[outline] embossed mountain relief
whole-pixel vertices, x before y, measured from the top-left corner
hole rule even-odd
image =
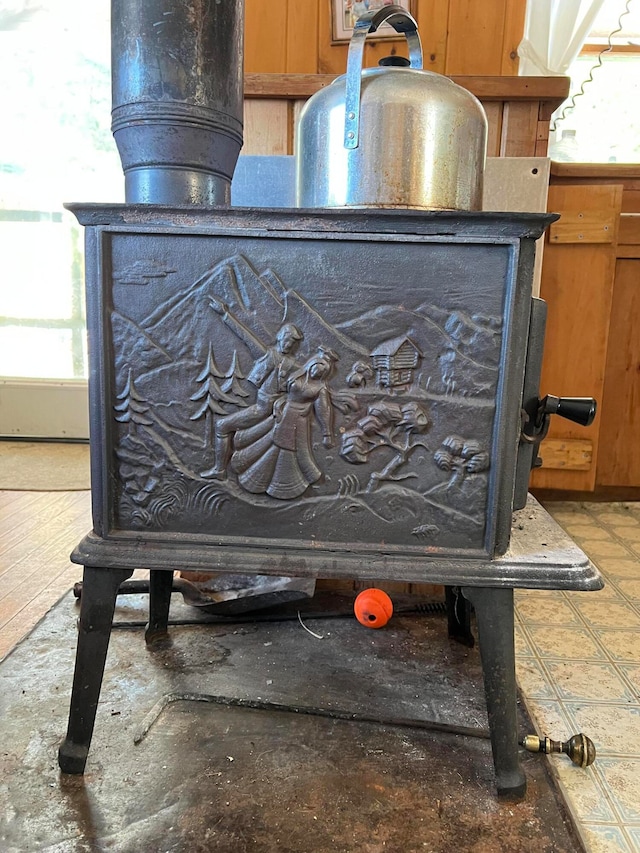
[[[177,266],[142,260],[114,263],[111,323],[117,403],[113,411],[118,490],[116,505],[117,524],[128,529],[167,529],[247,537],[282,536],[280,525],[295,525],[294,534],[320,542],[361,542],[447,547],[449,538],[458,546],[482,547],[492,432],[501,343],[502,317],[438,305],[434,298],[399,301],[388,288],[363,290],[363,299],[330,298],[330,289],[291,287],[286,274],[235,253],[212,266],[190,284],[176,288]],[[152,288],[165,295],[145,317],[143,303],[135,301],[138,318],[117,295],[133,287]]]

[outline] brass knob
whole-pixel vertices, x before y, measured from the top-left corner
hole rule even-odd
[[[521,744],[527,751],[547,754],[556,753],[565,753],[575,765],[584,768],[591,765],[595,761],[596,753],[593,741],[582,733],[574,734],[567,742],[553,740],[547,737],[541,738],[536,735],[526,735]]]

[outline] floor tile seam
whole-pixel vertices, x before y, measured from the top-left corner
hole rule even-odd
[[[619,825],[624,830],[625,826],[630,823],[624,815],[623,811],[624,807],[621,805],[619,797],[617,797],[611,787],[606,781],[599,767],[597,767],[597,760],[591,768],[595,770],[595,774],[604,791],[605,796],[611,804],[613,812],[618,818]]]
[[[620,761],[628,761],[640,763],[640,752],[632,753],[621,752],[606,750],[602,747],[597,747],[597,754],[596,763],[605,759],[614,759]],[[588,732],[583,732],[589,737],[591,737]],[[640,781],[640,772],[638,775]]]
[[[639,559],[640,553],[637,545],[631,544],[630,540],[619,533],[606,522],[599,522],[598,528],[606,533],[608,538],[615,544],[619,546],[628,552],[628,558],[635,560]],[[612,559],[625,559],[625,555],[610,555]],[[576,535],[566,531],[569,536],[572,538]],[[603,542],[607,541],[603,539],[592,541]],[[606,555],[600,558],[608,559],[609,557]],[[594,561],[596,558],[590,557]]]
[[[534,649],[533,654],[527,657],[536,657],[541,662],[548,660],[558,661],[559,660],[569,663],[575,664],[584,663],[601,663],[604,661],[612,663],[615,662],[607,656],[605,657],[585,657],[575,658],[565,656],[561,658],[551,654],[547,655]],[[633,663],[633,660],[628,662]]]
[[[616,676],[621,680],[623,685],[627,688],[630,694],[635,697],[637,701],[633,701],[631,705],[640,705],[640,694],[633,682],[626,673],[619,661],[609,661],[608,663],[614,671]],[[547,664],[558,663],[567,663],[567,658],[555,658],[550,657],[539,660],[546,673],[553,678]],[[630,664],[630,666],[636,666],[640,672],[640,665]],[[586,661],[586,663],[592,663],[592,661]],[[598,663],[603,663],[599,659]],[[600,701],[598,700],[590,700],[593,701]]]
[[[556,688],[556,690],[559,701],[571,703],[582,703],[597,706],[605,706],[618,705],[622,707],[636,707],[640,708],[640,703],[633,701],[628,701],[621,698],[614,700],[599,699],[588,696],[568,696],[562,693],[561,688]],[[623,686],[627,688],[627,684],[623,682]],[[633,695],[633,690],[628,691]]]
[[[605,656],[606,660],[615,665],[616,663],[623,662],[633,663],[636,661],[625,658],[621,658],[615,657],[613,653],[603,639],[600,639],[595,632],[595,630],[602,631],[607,631],[613,634],[618,634],[629,633],[630,629],[626,629],[622,628],[618,629],[610,629],[589,629],[589,632],[596,645],[602,650]]]
[[[534,695],[534,691],[527,690],[521,681],[518,676],[518,668],[516,664],[516,680],[521,693],[533,700],[540,699],[558,700],[559,698],[555,685],[542,665],[542,661],[537,661],[542,671],[543,680],[547,687],[551,690],[552,696],[542,696]]]
[[[612,633],[622,633],[631,631],[633,633],[635,629],[634,626],[625,626],[615,627],[604,625],[592,625],[590,630],[594,632],[598,632],[606,631]],[[632,605],[635,609],[636,605]]]
[[[621,596],[622,594],[619,587],[620,582],[633,581],[640,579],[640,578],[616,575],[613,574],[609,571],[598,568],[605,585],[602,589],[609,589],[614,591]],[[638,574],[640,575],[640,565]]]
[[[624,602],[630,604],[634,609],[640,604],[640,600],[632,595],[628,593],[626,593],[615,584],[613,584],[616,589],[624,600]]]
[[[572,526],[587,527],[591,530],[602,530],[607,534],[611,533],[609,524],[601,519],[596,512],[586,506],[583,506],[581,511],[587,514],[591,522],[586,525],[574,517],[574,519],[570,520],[560,521],[557,522],[569,537],[574,535],[563,525]]]
[[[611,511],[615,512],[615,508],[621,506],[625,502],[615,501],[598,502],[596,501],[586,501],[582,502],[579,502],[581,509],[594,518],[599,523],[606,523],[600,521],[597,511],[592,508],[596,506],[601,507],[605,505],[610,509],[604,511]]]
[[[574,705],[601,705],[606,707],[630,709],[634,709],[640,712],[640,702],[635,702],[631,703],[622,701],[593,700],[585,698],[586,699],[561,699],[560,701],[569,706]],[[640,713],[638,718],[640,724]]]
[[[596,646],[600,648],[607,655],[607,650],[599,641],[598,637],[595,635],[593,623],[582,613],[573,601],[567,600],[568,605],[578,620],[577,627],[581,629],[585,629]],[[547,623],[538,626],[552,629],[553,627],[570,629],[572,625],[550,625]],[[521,618],[521,625],[529,624],[528,621]],[[621,590],[615,589],[621,594]],[[611,629],[614,630],[624,630],[622,629]],[[535,625],[535,622],[530,624]]]
[[[566,590],[557,590],[562,595],[557,597],[559,598],[561,597],[563,603],[567,605],[574,613],[576,615],[580,615],[574,603],[570,598],[565,595]],[[551,624],[547,621],[541,624],[545,626],[549,626]],[[515,605],[517,611],[520,605],[517,601]],[[563,625],[563,623],[559,623],[556,627],[559,627]],[[523,616],[520,616],[521,621],[522,620]]]
[[[587,700],[599,704],[618,704],[609,702],[604,699],[600,700],[587,697],[579,697],[572,699],[561,694],[561,688],[556,686],[557,681],[546,664],[553,663],[560,663],[567,664],[567,658],[545,658],[540,661],[542,669],[554,688],[560,701],[571,702],[579,702]],[[621,679],[623,685],[629,692],[634,697],[636,694],[632,686],[628,683],[626,679]],[[615,673],[619,678],[620,674],[614,665]],[[583,663],[594,663],[594,661],[583,661]],[[599,659],[596,663],[603,663]],[[638,700],[638,707],[640,707],[640,700]],[[571,663],[576,662],[572,660]]]
[[[640,850],[634,842],[628,838],[624,825],[618,823],[614,824],[609,823],[605,824],[602,824],[593,821],[584,824],[587,828],[592,826],[596,828],[600,826],[618,829],[623,840],[627,846],[628,853],[640,853]],[[586,838],[582,833],[579,834],[585,848],[585,853],[591,853],[592,847],[590,843],[590,839]]]
[[[621,578],[610,578],[609,583],[617,589],[621,595],[632,602],[640,602],[640,598],[632,596],[633,594],[625,592],[620,586],[621,583],[633,582],[637,579],[631,578],[627,578],[623,577]]]
[[[573,795],[573,790],[565,785],[562,777],[549,761],[557,784],[562,794],[571,819],[584,848],[585,853],[591,853],[593,847],[590,840],[583,829],[597,822],[587,816],[586,810],[582,807],[580,801]],[[601,825],[622,830],[622,825],[616,819],[616,812],[604,789],[597,779],[592,783],[597,790],[597,795],[607,806],[612,818],[611,820],[601,822]]]
[[[587,663],[592,662],[600,662],[604,659],[611,663],[615,663],[607,649],[598,639],[592,631],[585,625],[583,629],[587,631],[595,646],[602,652],[602,657],[585,657],[577,658],[559,657],[555,655],[543,653],[527,629],[526,623],[521,623],[520,627],[524,634],[528,644],[531,648],[534,656],[538,657],[540,661],[548,659]]]
[[[613,589],[618,595],[622,596],[624,595],[619,586],[620,582],[635,581],[640,580],[640,565],[639,563],[638,577],[616,576],[605,570],[599,569],[600,573],[605,584],[605,590],[607,586]],[[593,601],[598,600],[595,597],[588,600]],[[575,601],[571,600],[570,603],[575,606]],[[610,599],[601,599],[604,601]],[[585,601],[588,599],[580,599]]]
[[[620,534],[614,531],[607,531],[608,535],[618,544],[626,550],[630,552],[631,559],[638,560],[640,553],[638,550],[638,546],[630,543],[630,541]],[[624,557],[620,557],[620,559],[624,559]],[[613,559],[615,559],[614,555]]]
[[[624,837],[628,842],[632,853],[640,853],[640,843],[631,838],[628,833],[624,825],[622,828],[622,833]]]
[[[636,612],[640,606],[640,599],[623,592],[620,590],[618,584],[616,584],[615,580],[609,582],[610,589],[615,583],[615,589],[618,594],[618,597],[612,598],[602,599],[602,603],[607,602],[629,604]],[[640,583],[640,577],[631,579],[623,578],[618,578],[618,583],[621,581],[631,580],[636,583]]]
[[[601,575],[604,582],[603,588],[592,593],[595,596],[600,596],[602,601],[614,601],[618,600],[622,597],[617,587],[616,580],[615,578],[606,577],[606,573],[599,569]],[[568,591],[569,601],[573,601],[574,597],[578,600],[582,600],[577,597],[585,594],[578,591]]]
[[[625,752],[607,749],[601,746],[597,746],[597,759],[608,758],[622,759],[636,761],[640,761],[640,751],[630,752]],[[573,704],[587,704],[592,707],[591,703],[578,703],[561,699],[558,700],[563,718],[569,722],[568,728],[572,729],[577,727],[577,720],[575,714],[570,706]],[[594,739],[587,730],[583,733]],[[542,701],[553,701],[551,700],[539,700]],[[625,707],[624,705],[617,707]]]
[[[543,732],[542,725],[539,719],[536,706],[543,705],[543,703],[550,703],[557,708],[559,716],[566,730],[564,733],[558,733],[558,737],[553,737],[554,740],[562,739],[562,735],[566,734],[572,722],[568,717],[559,699],[536,699],[531,696],[531,702],[527,703],[527,709],[535,726],[538,725],[538,731],[545,736],[553,736],[547,732]]]
[[[628,593],[626,594],[619,590],[619,584],[627,582],[640,583],[640,572],[637,577],[615,576],[606,580],[607,584],[615,588],[619,593],[621,597],[626,595],[626,600],[631,601],[632,605],[636,607],[640,606],[640,598],[636,597],[631,597]],[[608,599],[612,601],[616,599]]]
[[[634,527],[640,523],[640,519],[637,514],[626,510],[621,512],[616,511],[616,504],[607,502],[606,504],[599,503],[597,504],[592,504],[588,507],[584,507],[584,512],[596,521],[597,526],[604,528],[615,527]],[[615,521],[602,518],[603,513],[593,508],[595,506],[606,506],[604,513],[615,516]],[[625,520],[630,520],[634,523],[630,525],[625,525]]]
[[[626,632],[636,633],[637,631],[640,635],[640,625],[631,624],[629,625],[623,625],[616,627],[604,624],[597,624],[591,623],[587,630],[597,638],[599,632],[605,631],[611,634],[622,634]]]
[[[544,707],[543,703],[551,703],[557,707],[558,715],[565,725],[565,732],[559,733],[556,737],[544,731],[544,735],[552,738],[552,740],[567,740],[574,732],[570,730],[576,727],[577,722],[566,702],[561,699],[537,699],[530,697],[533,703]],[[640,752],[634,753],[617,752],[605,750],[596,744],[597,754],[597,758],[608,758],[629,759],[640,761]],[[536,708],[527,703],[527,709],[534,725],[539,732],[542,728],[542,724],[536,712]],[[591,737],[590,732],[583,732],[589,737]]]
[[[569,629],[573,627],[582,628],[586,627],[588,631],[601,630],[605,630],[618,631],[640,629],[640,624],[636,625],[635,624],[615,626],[608,624],[598,624],[588,619],[589,618],[583,615],[581,623],[575,622],[556,623],[542,622],[538,622],[534,620],[525,619],[521,619],[521,622],[535,628],[564,629]],[[640,604],[636,605],[631,605],[634,611],[634,617]]]
[[[620,821],[616,820],[614,814],[611,820],[605,821],[589,818],[578,818],[578,832],[584,848],[585,853],[595,853],[595,849],[592,844],[590,839],[586,834],[585,830],[592,828],[596,830],[600,828],[607,829],[615,829],[622,835],[624,842],[628,843],[624,830],[624,826]],[[637,853],[634,845],[630,844],[628,848],[629,853]]]
[[[637,699],[637,703],[640,704],[640,691],[627,675],[623,668],[614,662],[613,665],[616,671],[616,674],[622,679],[623,683],[628,684],[631,694]],[[640,674],[640,662],[637,666]]]
[[[622,832],[626,840],[628,840],[624,831],[625,826],[628,822],[623,813],[619,799],[603,779],[594,764],[592,769],[596,768],[596,772],[593,777],[595,786],[602,792],[602,795],[616,821],[613,825],[617,825]],[[634,844],[630,844],[631,850],[635,850]]]
[[[584,825],[587,821],[584,809],[570,787],[565,784],[562,776],[551,757],[547,755],[547,760],[560,787],[568,807],[577,825]],[[616,822],[606,821],[607,825],[621,826],[618,813],[611,795],[599,773],[594,772],[595,764],[588,768],[584,768],[582,772],[589,775],[598,796],[605,804]],[[567,716],[559,702],[559,716],[566,728],[566,732],[558,733],[558,737],[551,738],[556,740],[568,737],[566,734],[573,722]],[[545,736],[553,736],[544,732],[543,727],[536,717],[534,708],[528,706],[527,709],[538,732]],[[587,852],[589,849],[588,840],[583,838]]]
[[[521,623],[520,627],[524,635],[528,645],[531,649],[532,654],[525,657],[535,657],[540,663],[548,657],[552,657],[541,652],[538,646],[527,629],[526,623]],[[601,658],[583,658],[577,659],[564,657],[558,659],[565,660],[589,662],[600,661],[603,659]]]
[[[571,623],[550,623],[546,621],[539,623],[523,614],[519,612],[517,602],[515,608],[519,621],[524,624],[529,624],[536,625],[539,627],[544,627],[553,628],[551,627],[562,628],[571,627]],[[583,619],[574,604],[569,600],[564,601],[570,609],[579,620],[580,626],[584,621],[585,625],[587,621]]]
[[[616,558],[602,557],[595,557],[587,554],[589,560],[593,563],[604,580],[605,584],[609,584],[615,587],[616,583],[615,578],[612,576],[611,571],[604,568],[599,564],[598,560],[607,559],[614,559]],[[618,559],[624,559],[623,557]]]

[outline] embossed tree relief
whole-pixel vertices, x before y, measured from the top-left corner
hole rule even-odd
[[[478,441],[471,439],[466,439],[453,435],[447,437],[443,442],[441,447],[434,455],[434,460],[440,470],[450,473],[450,478],[444,485],[444,489],[448,491],[455,487],[460,487],[468,475],[473,475],[489,470],[489,454],[483,449]],[[442,489],[443,484],[436,488]]]
[[[210,343],[206,363],[196,380],[200,386],[197,392],[190,397],[190,401],[201,401],[200,407],[189,419],[193,421],[204,419],[205,424],[204,443],[205,448],[212,446],[213,440],[215,416],[223,416],[227,414],[221,404],[226,403],[243,407],[248,405],[243,398],[248,396],[248,392],[241,388],[239,380],[245,378],[239,371],[237,360],[237,353],[234,352],[232,363],[226,374],[221,372],[214,359],[212,346]]]
[[[339,454],[347,461],[354,464],[365,464],[374,452],[387,448],[393,450],[393,455],[381,470],[373,472],[370,476],[366,491],[371,493],[381,482],[388,481],[396,482],[417,477],[417,473],[409,472],[399,473],[399,469],[406,464],[417,447],[429,448],[420,436],[426,433],[432,424],[426,409],[415,402],[401,404],[385,401],[380,401],[369,405],[365,416],[357,421],[356,426],[348,430],[343,435]]]
[[[138,391],[134,384],[132,369],[129,368],[126,384],[121,394],[117,395],[117,399],[121,401],[113,407],[119,414],[115,416],[116,421],[129,424],[130,433],[136,426],[151,426],[154,422],[146,415],[150,408],[145,399]]]

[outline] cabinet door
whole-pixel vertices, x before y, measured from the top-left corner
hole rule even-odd
[[[599,402],[600,411],[591,427],[585,428],[557,417],[552,418],[550,431],[540,450],[544,466],[533,473],[531,483],[534,488],[583,491],[592,491],[596,483],[596,467],[603,410],[603,392],[616,255],[617,230],[622,198],[622,186],[550,186],[548,210],[561,213],[561,219],[551,226],[545,251],[542,273],[541,296],[549,304],[541,387],[541,394],[549,393],[560,396],[592,396]]]
[[[617,262],[613,299],[601,421],[597,484],[603,486],[640,487],[640,369],[640,244],[636,248],[637,257],[619,258]]]

